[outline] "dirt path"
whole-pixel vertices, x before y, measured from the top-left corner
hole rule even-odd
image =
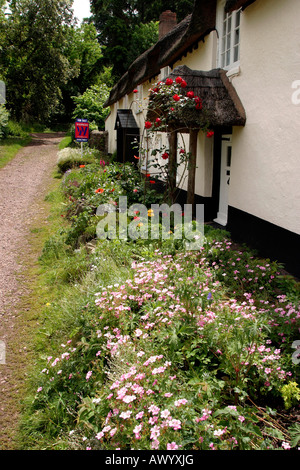
[[[22,386],[22,374],[20,370],[26,372],[26,341],[17,325],[18,317],[23,314],[18,307],[20,301],[27,291],[26,280],[22,278],[23,264],[27,263],[26,256],[30,256],[30,227],[37,218],[41,219],[43,208],[42,203],[49,189],[57,158],[58,144],[65,135],[61,133],[55,134],[33,134],[32,142],[18,153],[16,157],[0,171],[0,450],[12,450],[10,446],[17,424],[20,390]]]

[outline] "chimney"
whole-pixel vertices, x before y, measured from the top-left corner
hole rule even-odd
[[[160,15],[159,22],[159,40],[163,37],[177,25],[177,15],[169,10],[167,10]]]

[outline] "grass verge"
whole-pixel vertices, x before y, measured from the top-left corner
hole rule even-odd
[[[19,150],[29,144],[31,140],[31,136],[26,136],[28,137],[20,138],[16,137],[3,139],[0,143],[0,168],[2,168],[10,161],[15,157]]]

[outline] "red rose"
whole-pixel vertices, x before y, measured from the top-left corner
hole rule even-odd
[[[188,98],[194,98],[194,92],[192,91],[188,91],[186,95]]]
[[[182,80],[181,85],[182,88],[185,88],[187,86],[187,82],[184,80]]]
[[[194,99],[196,105],[196,109],[201,110],[202,108],[202,102],[201,97],[200,99],[197,95]]]
[[[181,84],[182,83],[182,79],[179,75],[179,77],[177,77],[175,81],[176,81],[177,84]]]
[[[160,118],[156,118],[155,122],[155,126],[160,126],[161,124],[161,119]]]
[[[207,133],[207,137],[210,138],[214,135],[214,131],[208,131]]]
[[[152,123],[150,121],[146,121],[145,123],[145,127],[146,129],[150,129],[152,127]]]
[[[166,152],[162,154],[162,158],[165,160],[169,158],[169,154]]]
[[[180,96],[177,94],[176,93],[173,97],[174,100],[178,102],[180,100]]]
[[[167,84],[165,85],[172,85],[173,84],[173,80],[171,78],[167,78],[165,83]]]
[[[138,93],[138,91],[139,90],[135,89],[134,88],[133,93]]]

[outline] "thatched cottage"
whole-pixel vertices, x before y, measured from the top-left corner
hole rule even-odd
[[[150,89],[156,81],[180,75],[186,80],[188,88],[194,90],[203,99],[203,108],[208,110],[213,137],[208,139],[200,129],[196,134],[196,146],[195,203],[204,204],[206,221],[214,221],[231,232],[233,238],[251,244],[264,255],[282,261],[291,272],[300,275],[299,252],[300,230],[300,160],[299,156],[300,142],[300,54],[299,50],[300,24],[300,1],[293,0],[195,0],[193,12],[180,23],[176,24],[176,14],[168,11],[163,13],[160,19],[160,37],[157,43],[134,61],[126,73],[112,90],[106,104],[111,111],[106,121],[109,152],[117,152],[119,161],[133,158],[132,141],[142,136],[147,115],[143,111],[147,106]],[[167,135],[156,135],[156,142],[166,143]],[[188,143],[190,136],[187,132],[182,138]],[[187,190],[187,179],[181,189]]]

